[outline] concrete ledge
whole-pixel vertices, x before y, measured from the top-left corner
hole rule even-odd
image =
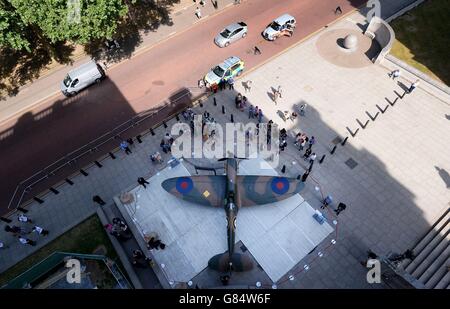
[[[143,289],[142,285],[135,272],[127,256],[122,247],[117,239],[108,233],[107,234],[109,238],[121,261],[135,289]],[[109,223],[105,213],[101,207],[98,207],[96,212],[103,226],[104,225]]]
[[[371,60],[376,64],[379,64],[390,51],[392,47],[395,40],[395,34],[391,26],[387,22],[382,19],[378,17],[373,17],[370,22],[363,34],[377,41],[381,47],[380,53],[375,57]]]

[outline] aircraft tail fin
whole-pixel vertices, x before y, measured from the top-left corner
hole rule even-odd
[[[231,256],[231,261],[230,260],[228,252],[224,252],[226,253],[214,255],[208,262],[208,266],[212,269],[222,272],[235,271],[239,272],[251,270],[253,267],[253,263],[251,259],[247,256],[243,254],[237,253],[233,253],[232,258]],[[231,262],[231,270],[230,267],[230,262]]]

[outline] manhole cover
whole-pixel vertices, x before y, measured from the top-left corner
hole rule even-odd
[[[349,158],[345,163],[350,169],[354,169],[358,164],[356,161],[351,158]]]
[[[332,143],[336,145],[342,142],[342,138],[338,136],[336,138],[332,140]]]

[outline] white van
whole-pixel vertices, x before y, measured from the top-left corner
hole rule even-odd
[[[67,75],[61,83],[61,90],[65,96],[71,96],[76,95],[80,91],[85,88],[94,83],[99,83],[105,77],[105,73],[102,67],[94,61],[90,61],[71,71]]]

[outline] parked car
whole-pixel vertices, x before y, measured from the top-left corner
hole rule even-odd
[[[263,33],[263,37],[268,40],[272,41],[283,35],[287,35],[291,36],[296,25],[296,21],[294,17],[288,14],[284,14],[276,19],[267,26]]]
[[[225,82],[232,77],[239,76],[242,72],[244,68],[244,63],[239,57],[233,56],[228,58],[222,63],[212,68],[210,72],[208,72],[204,78],[205,85],[208,87],[219,84],[221,80]]]
[[[105,77],[105,73],[102,67],[94,61],[90,61],[69,72],[61,83],[61,90],[65,96],[71,96],[75,95],[80,91],[85,88],[94,83],[99,83]]]
[[[246,37],[248,30],[247,24],[243,22],[237,22],[239,23],[234,23],[228,26],[224,29],[215,37],[214,42],[220,47],[227,47],[229,44],[234,42],[242,38]]]

